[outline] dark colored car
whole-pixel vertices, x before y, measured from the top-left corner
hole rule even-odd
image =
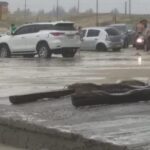
[[[123,48],[126,48],[130,45],[128,44],[132,44],[133,41],[134,31],[128,28],[128,25],[124,24],[113,24],[109,26],[113,27],[119,31],[120,31],[121,35],[122,35],[123,43]]]

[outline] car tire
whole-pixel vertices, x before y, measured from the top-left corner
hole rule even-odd
[[[68,51],[64,51],[62,54],[63,57],[66,58],[73,58],[75,56],[76,52],[76,50],[70,50]]]
[[[0,49],[0,57],[3,58],[10,58],[11,56],[10,50],[9,49],[7,45],[2,45]]]
[[[50,58],[51,57],[51,53],[49,48],[47,44],[46,43],[42,43],[38,45],[38,54],[39,58]]]
[[[96,46],[96,50],[99,51],[103,52],[107,51],[107,49],[105,45],[103,44],[99,44]]]

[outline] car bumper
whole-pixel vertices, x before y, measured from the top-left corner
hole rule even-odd
[[[67,49],[65,48],[70,49],[76,49],[80,48],[81,44],[81,41],[79,40],[73,40],[67,41],[63,42],[65,41],[56,40],[51,43],[49,43],[49,46],[51,50],[56,50]]]
[[[113,43],[109,43],[107,46],[108,49],[121,48],[122,48],[123,45],[122,42],[117,42]]]

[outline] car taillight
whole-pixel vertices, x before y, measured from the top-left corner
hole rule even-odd
[[[65,34],[62,32],[52,32],[51,34],[54,36],[60,36]]]

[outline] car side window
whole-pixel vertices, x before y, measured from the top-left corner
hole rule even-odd
[[[54,26],[49,24],[39,24],[41,25],[37,25],[37,29],[38,31],[45,30],[53,30],[54,28]]]
[[[14,34],[15,35],[27,34],[31,33],[35,33],[36,32],[36,28],[33,24],[32,26],[28,26],[22,27],[17,30],[16,31]]]
[[[28,27],[22,27],[17,30],[15,30],[17,31],[13,34],[16,35],[26,34],[28,30]]]
[[[36,25],[30,25],[32,26],[28,26],[28,32],[27,30],[26,34],[32,33],[36,33],[37,32],[37,28]]]
[[[88,29],[87,37],[95,37],[99,36],[100,32],[100,30],[98,30],[90,29],[89,31]]]
[[[75,31],[76,30],[73,23],[59,23],[55,25],[54,28],[55,30],[59,30],[70,31],[68,30],[72,31]]]

